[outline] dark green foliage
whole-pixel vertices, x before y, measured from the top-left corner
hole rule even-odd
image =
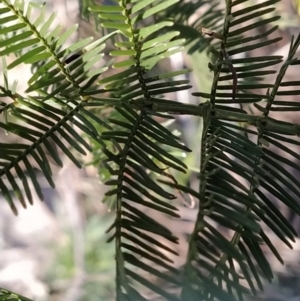
[[[298,86],[299,82],[283,82],[286,69],[300,63],[294,56],[300,44],[300,35],[292,40],[288,57],[281,66],[274,83],[266,83],[264,79],[275,72],[272,67],[283,62],[283,57],[271,56],[232,58],[235,54],[246,54],[252,50],[278,42],[282,37],[270,37],[278,27],[272,26],[261,35],[253,36],[247,34],[251,29],[271,24],[280,18],[275,14],[263,16],[274,12],[277,0],[266,1],[256,5],[247,4],[240,9],[236,7],[248,0],[226,0],[224,10],[218,6],[219,1],[202,1],[188,2],[176,0],[114,0],[115,5],[97,5],[89,1],[83,1],[80,12],[86,17],[93,15],[107,34],[94,42],[88,38],[64,48],[64,43],[76,29],[76,25],[62,34],[59,26],[50,31],[55,14],[45,21],[45,8],[41,6],[40,17],[34,22],[30,19],[31,3],[25,11],[23,2],[2,0],[0,53],[3,63],[4,86],[0,86],[1,98],[8,97],[10,102],[1,102],[1,128],[22,138],[22,143],[0,143],[0,188],[13,211],[17,213],[14,196],[26,207],[32,200],[29,184],[30,179],[39,197],[43,198],[32,164],[36,163],[53,188],[49,156],[61,167],[63,163],[53,143],[80,168],[81,164],[78,154],[86,155],[86,151],[93,151],[93,164],[102,166],[102,175],[110,189],[105,195],[116,211],[115,221],[107,232],[111,235],[108,241],[115,243],[116,273],[116,300],[149,300],[136,288],[143,287],[167,300],[202,301],[221,300],[242,300],[246,294],[254,294],[263,289],[263,278],[272,281],[272,269],[261,247],[265,244],[282,263],[282,258],[263,229],[269,228],[289,248],[297,233],[270,199],[270,194],[299,215],[300,207],[292,195],[300,196],[299,182],[282,164],[299,170],[299,166],[290,159],[276,154],[271,146],[278,148],[296,159],[300,156],[285,145],[300,145],[296,138],[300,133],[300,126],[268,117],[271,111],[299,111],[299,103],[284,101],[284,95],[299,95],[298,89],[279,91],[280,86],[290,87]],[[154,68],[161,60],[183,50],[183,45],[192,43],[190,53],[207,50],[212,58],[208,66],[214,76],[210,93],[196,92],[192,94],[202,100],[197,106],[167,99],[168,93],[191,89],[188,80],[177,80],[175,76],[187,74],[192,70],[186,69],[163,73]],[[203,120],[202,137],[200,142],[200,184],[197,190],[177,183],[167,170],[171,169],[185,173],[188,167],[171,151],[192,152],[184,143],[153,117],[173,118],[172,114],[196,115]],[[144,208],[179,219],[178,209],[173,203],[177,191],[190,194],[199,201],[199,210],[193,231],[190,235],[188,252],[182,275],[179,269],[173,266],[171,256],[178,255],[172,247],[179,239],[159,220],[144,213]],[[16,93],[16,86],[9,84],[8,71],[20,64],[31,64],[33,72],[24,95]],[[107,40],[114,40],[114,48],[109,54],[113,59],[103,66],[92,68],[102,58]],[[209,3],[209,9],[190,26],[187,21],[196,11]],[[211,225],[211,220],[234,232],[230,239]],[[98,113],[107,108],[114,108],[106,120]],[[7,66],[5,57],[13,53],[18,57]],[[262,113],[256,116],[248,111],[251,105]],[[180,289],[181,294],[175,294],[168,289],[173,285]],[[159,279],[155,283],[148,279],[149,274]],[[13,173],[21,180],[22,186],[16,183]],[[115,72],[109,75],[104,72],[113,67]],[[26,175],[20,163],[25,165]],[[13,26],[8,22],[17,20]]]

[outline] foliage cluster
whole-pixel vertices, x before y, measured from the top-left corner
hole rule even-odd
[[[262,248],[267,245],[280,262],[284,262],[266,233],[266,228],[275,233],[282,242],[291,248],[297,234],[289,222],[271,201],[272,196],[299,215],[300,206],[296,200],[300,195],[300,183],[289,169],[299,170],[299,156],[290,146],[299,146],[300,125],[270,117],[273,111],[279,111],[283,114],[300,110],[299,102],[286,100],[286,96],[299,94],[299,82],[283,81],[287,69],[299,65],[300,61],[294,57],[300,43],[300,36],[292,39],[287,59],[277,56],[245,57],[246,52],[279,42],[282,37],[273,37],[278,27],[271,25],[279,19],[275,12],[275,5],[280,0],[268,0],[253,4],[246,0],[226,0],[222,9],[217,1],[145,0],[115,0],[112,5],[97,5],[84,0],[81,9],[84,16],[95,17],[106,35],[95,41],[88,37],[65,48],[64,43],[77,29],[76,24],[62,34],[60,25],[52,27],[55,13],[45,20],[45,6],[31,3],[26,7],[23,1],[2,0],[0,10],[0,52],[3,68],[3,77],[0,128],[18,140],[0,142],[0,188],[13,212],[17,214],[15,199],[25,208],[32,203],[31,182],[39,197],[44,199],[32,164],[39,167],[51,186],[55,187],[52,177],[50,158],[59,166],[63,164],[57,148],[81,169],[80,154],[93,153],[93,164],[97,166],[110,189],[105,195],[115,209],[115,221],[107,231],[110,235],[109,242],[115,243],[116,279],[116,300],[148,300],[158,296],[166,300],[243,300],[246,295],[254,294],[263,289],[263,278],[272,281],[272,270]],[[184,45],[191,43],[190,52],[209,50],[211,61],[208,66],[214,76],[210,93],[197,92],[192,95],[199,98],[199,105],[187,104],[180,100],[174,101],[167,98],[167,94],[192,88],[188,80],[176,80],[176,76],[188,74],[190,69],[175,70],[166,73],[154,68],[160,61],[183,50]],[[199,187],[195,189],[177,182],[170,170],[186,173],[188,167],[183,163],[181,155],[192,151],[177,136],[160,123],[160,119],[173,119],[176,114],[196,116],[202,119],[202,134],[198,144],[200,152]],[[188,252],[184,266],[179,268],[172,265],[171,255],[177,255],[172,246],[179,240],[162,222],[144,213],[144,208],[179,219],[178,210],[173,202],[178,192],[189,195],[199,201],[198,212],[193,231],[189,235]],[[9,71],[21,64],[31,64],[33,72],[24,95],[17,92],[16,82],[9,83]],[[108,41],[114,44],[109,53],[111,59],[100,65]],[[215,222],[233,232],[230,239],[211,223]],[[267,83],[268,75],[276,73],[272,68],[281,63],[274,83]],[[198,10],[202,11],[210,3],[209,9],[193,22],[187,22]],[[12,298],[27,299],[2,290],[3,299]],[[265,27],[263,34],[251,36],[251,29]],[[33,9],[40,9],[39,17],[32,21],[31,14]],[[8,65],[7,57],[12,54],[17,57]],[[285,155],[277,155],[277,148]]]

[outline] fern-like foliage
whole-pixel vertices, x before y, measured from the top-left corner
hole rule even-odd
[[[5,301],[8,300],[25,301],[31,301],[31,300],[23,296],[12,292],[6,289],[0,288],[0,295],[1,299]]]
[[[91,86],[96,79],[108,67],[104,66],[95,70],[90,69],[101,57],[101,52],[105,46],[104,43],[108,36],[94,42],[90,39],[86,39],[64,49],[60,48],[76,29],[76,25],[61,34],[61,26],[49,29],[55,17],[54,13],[45,21],[45,7],[42,7],[38,18],[33,22],[29,19],[34,4],[29,4],[26,10],[22,1],[1,1],[1,22],[3,26],[0,32],[3,36],[0,43],[1,53],[4,71],[4,86],[0,87],[2,97],[10,100],[1,103],[1,113],[4,117],[0,124],[1,128],[18,136],[23,139],[23,143],[1,143],[0,149],[1,155],[1,177],[6,176],[11,187],[6,186],[1,178],[0,183],[1,190],[14,212],[18,213],[10,191],[12,190],[23,206],[27,207],[21,188],[14,179],[13,172],[21,179],[25,193],[30,203],[32,203],[32,197],[27,178],[20,164],[24,164],[39,197],[43,198],[40,186],[37,180],[29,158],[33,158],[45,176],[51,186],[54,187],[51,168],[46,155],[50,155],[58,165],[62,167],[62,162],[56,151],[50,143],[49,138],[80,168],[81,164],[69,149],[70,145],[82,154],[86,154],[85,149],[92,151],[90,147],[72,126],[75,126],[100,143],[104,144],[94,126],[89,120],[93,119],[103,125],[103,122],[84,108],[85,102],[95,93],[102,93]],[[16,94],[16,83],[9,87],[8,72],[22,63],[40,65],[29,80],[26,95]],[[80,50],[84,52],[81,58],[68,64],[64,63],[69,54]],[[18,57],[11,63],[7,65],[5,56],[14,54]],[[30,96],[32,92],[36,93]]]
[[[137,268],[150,273],[171,283],[179,284],[174,275],[169,276],[162,273],[159,268],[163,267],[173,274],[177,271],[170,265],[171,261],[161,250],[174,253],[164,242],[177,243],[177,238],[162,224],[146,215],[141,209],[146,207],[178,218],[177,209],[167,201],[172,200],[176,197],[161,187],[149,173],[165,176],[169,176],[165,169],[171,167],[185,173],[186,166],[180,160],[169,153],[166,148],[176,148],[185,152],[190,152],[188,148],[181,144],[177,138],[151,117],[161,115],[153,112],[153,106],[163,103],[172,105],[172,102],[160,96],[168,93],[190,88],[187,81],[172,81],[173,76],[188,72],[188,70],[156,75],[148,73],[159,61],[181,50],[182,39],[175,39],[179,32],[169,31],[163,31],[166,26],[172,26],[172,22],[163,20],[158,23],[147,26],[140,26],[141,22],[148,19],[178,1],[170,1],[132,1],[131,5],[126,1],[119,1],[117,6],[99,6],[91,7],[91,11],[98,12],[102,21],[101,26],[120,30],[123,36],[121,41],[114,43],[118,49],[111,51],[110,56],[118,56],[119,61],[112,66],[117,70],[115,74],[100,81],[114,98],[118,99],[119,104],[116,108],[122,119],[109,118],[109,123],[115,130],[103,132],[101,138],[112,143],[104,150],[108,158],[103,162],[114,177],[105,183],[114,187],[105,195],[116,198],[116,219],[110,230],[115,232],[110,240],[115,239],[116,249],[117,300],[144,300],[143,296],[131,285],[133,280],[145,286],[154,292],[168,299],[174,298],[166,290],[152,283],[143,275],[139,275]],[[135,107],[139,109],[139,113],[132,109]]]
[[[38,166],[52,187],[54,187],[49,156],[60,166],[64,164],[50,140],[80,168],[82,163],[73,150],[85,156],[87,150],[94,153],[94,164],[102,164],[110,174],[106,184],[112,188],[105,195],[113,204],[116,215],[115,221],[107,231],[115,245],[116,273],[116,300],[148,300],[147,295],[154,294],[166,300],[243,300],[244,295],[256,293],[263,288],[263,278],[271,281],[273,276],[271,267],[262,250],[262,245],[267,245],[281,263],[280,255],[266,234],[265,228],[270,228],[289,248],[297,233],[270,199],[271,195],[299,214],[300,208],[293,196],[299,197],[299,181],[282,166],[300,169],[292,160],[275,154],[277,148],[299,160],[299,155],[284,144],[298,145],[299,126],[269,117],[271,111],[299,111],[299,103],[277,99],[286,95],[298,95],[299,91],[295,89],[280,91],[280,87],[298,86],[300,82],[283,82],[286,69],[300,63],[294,56],[300,43],[300,36],[292,40],[288,57],[281,67],[274,83],[267,83],[265,77],[276,72],[269,69],[282,62],[282,57],[272,56],[237,58],[233,56],[278,42],[281,37],[269,38],[278,29],[275,25],[260,36],[247,36],[250,29],[271,24],[280,18],[273,15],[257,21],[259,17],[275,11],[274,5],[280,0],[269,0],[252,6],[247,0],[226,0],[222,8],[217,1],[141,0],[116,0],[113,5],[92,5],[88,0],[81,7],[83,14],[93,13],[107,34],[97,41],[87,38],[65,48],[64,43],[76,30],[76,25],[61,34],[61,26],[53,27],[55,13],[45,20],[45,7],[29,4],[26,9],[23,1],[1,0],[0,54],[2,58],[4,83],[0,88],[2,99],[0,110],[3,117],[0,123],[1,129],[22,139],[16,142],[0,142],[0,188],[13,211],[17,213],[14,196],[26,207],[25,195],[32,204],[31,190],[26,172],[41,199],[42,193],[33,168],[33,163]],[[168,99],[166,94],[191,88],[187,80],[176,80],[175,76],[190,73],[190,69],[160,73],[154,68],[158,63],[183,49],[183,45],[193,41],[192,51],[210,50],[213,59],[208,66],[213,74],[211,93],[195,92],[194,96],[201,98],[200,105],[192,105]],[[169,169],[185,173],[188,167],[170,151],[192,152],[176,136],[158,122],[157,118],[171,119],[173,114],[195,115],[203,119],[202,138],[199,142],[200,156],[199,190],[176,183]],[[179,240],[156,216],[167,215],[175,219],[180,217],[172,201],[176,198],[175,191],[187,193],[199,200],[199,210],[193,231],[190,235],[188,252],[182,275],[170,257],[177,254],[173,247]],[[33,72],[24,95],[16,92],[16,83],[9,84],[9,71],[21,64],[30,64]],[[109,54],[112,59],[100,65],[106,41],[114,38],[114,48]],[[105,121],[92,109],[113,108],[113,113]],[[230,239],[212,225],[212,221],[232,231]],[[197,9],[204,9],[205,13],[190,24],[188,20]],[[31,11],[40,8],[39,18],[32,22]],[[182,290],[180,294],[169,291],[170,284]],[[15,60],[7,65],[7,55],[16,55]],[[15,175],[22,181],[21,187],[15,179]],[[157,277],[158,281],[152,281],[148,275]],[[113,74],[104,73],[110,66]],[[257,109],[260,115],[253,114],[253,108]],[[93,142],[87,143],[86,136]],[[79,129],[85,136],[78,134]]]
[[[206,39],[201,33],[201,28],[208,28],[212,31],[221,33],[224,19],[224,3],[220,3],[220,1],[214,0],[211,1],[201,0],[199,1],[180,1],[166,11],[166,16],[175,20],[174,24],[172,28],[179,31],[182,36],[186,38],[186,44],[190,44],[189,53],[206,51],[209,53],[210,46],[214,44],[216,40],[210,39]]]
[[[280,164],[284,163],[290,166],[296,166],[291,160],[281,158],[271,149],[271,145],[288,150],[279,140],[298,145],[297,141],[284,135],[298,136],[299,127],[270,118],[268,112],[277,110],[288,111],[293,103],[275,100],[278,95],[291,95],[292,91],[279,92],[278,90],[287,68],[298,61],[293,58],[300,42],[299,37],[291,42],[288,58],[281,68],[274,84],[267,84],[262,80],[274,70],[261,69],[280,63],[282,58],[273,56],[232,59],[231,56],[278,42],[281,38],[274,38],[261,42],[262,35],[242,38],[240,35],[255,27],[262,26],[277,20],[277,15],[259,22],[252,21],[255,17],[271,12],[275,9],[272,5],[279,1],[270,1],[240,9],[234,8],[243,1],[226,1],[226,15],[222,30],[217,32],[209,31],[210,35],[216,38],[220,52],[215,51],[216,45],[212,50],[216,58],[215,63],[208,66],[214,73],[214,79],[210,94],[201,93],[193,93],[194,95],[209,99],[209,105],[206,113],[203,117],[204,121],[201,148],[201,167],[199,192],[178,185],[170,184],[171,186],[199,197],[200,207],[194,231],[191,236],[187,261],[184,267],[184,279],[182,293],[182,300],[215,300],[231,300],[235,297],[242,301],[243,295],[251,293],[256,294],[258,289],[263,289],[261,277],[272,280],[273,276],[270,265],[262,250],[262,244],[267,245],[279,261],[283,262],[278,252],[260,225],[263,221],[289,248],[297,233],[270,200],[271,195],[299,214],[299,206],[292,197],[293,193],[299,197],[299,181],[286,171]],[[210,224],[210,219],[234,232],[230,241]],[[250,103],[262,112],[261,117],[246,113]],[[229,103],[240,103],[241,109],[224,106]],[[262,36],[266,38],[278,28],[274,26]],[[254,93],[255,89],[268,89],[265,94]],[[256,78],[254,83],[244,83],[248,77]],[[231,79],[237,84],[223,85],[224,81]],[[246,288],[240,284],[241,279],[245,279],[247,284]],[[261,271],[254,268],[255,260]],[[254,129],[250,129],[244,125],[252,125]],[[293,83],[285,83],[286,87]],[[247,21],[250,25],[243,25]],[[262,101],[262,105],[256,104]],[[244,179],[243,183],[238,179]]]

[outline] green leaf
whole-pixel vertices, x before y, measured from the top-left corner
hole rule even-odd
[[[1,178],[0,181],[0,186],[1,192],[2,192],[5,199],[6,199],[14,214],[17,215],[18,213],[16,208],[14,204],[10,194],[8,190],[2,180]]]
[[[39,46],[29,51],[20,57],[18,58],[10,64],[9,64],[7,68],[10,69],[11,69],[17,66],[22,63],[26,62],[30,62],[32,59],[34,62],[37,56],[38,58],[36,61],[38,61],[40,57],[46,58],[50,56],[50,53],[45,52],[40,55],[42,56],[38,56],[41,52],[45,50],[45,46]]]

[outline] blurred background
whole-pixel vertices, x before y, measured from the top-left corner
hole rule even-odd
[[[26,209],[19,208],[19,216],[15,217],[4,199],[0,195],[0,286],[11,290],[38,301],[92,301],[100,300],[109,301],[114,300],[114,245],[106,243],[105,231],[114,220],[114,214],[108,205],[101,202],[106,189],[102,182],[108,177],[99,166],[88,165],[79,171],[69,160],[64,158],[64,169],[53,168],[56,190],[52,189],[37,170],[37,175],[43,189],[45,201],[41,203],[36,195],[34,199],[34,205]],[[265,292],[253,300],[284,300],[293,301],[300,300],[300,244],[297,240],[292,251],[287,248],[270,232],[270,237],[287,264],[283,267],[270,254],[269,259],[275,272],[275,279],[272,285],[267,284]],[[207,66],[209,60],[206,51],[192,50],[192,43],[187,45],[185,52],[177,54],[155,68],[163,70],[174,70],[192,66],[194,71],[189,77],[193,86],[192,91],[183,91],[168,96],[173,100],[190,103],[198,103],[199,99],[192,96],[190,92],[194,91],[209,92],[212,77]],[[201,123],[196,117],[178,116],[172,124],[167,124],[172,131],[179,134],[188,147],[194,151],[190,156],[180,155],[190,169],[186,176],[175,172],[173,176],[181,183],[188,183],[192,186],[197,186],[197,174],[201,127]],[[65,30],[75,23],[79,23],[79,30],[68,43],[90,36],[99,37],[101,33],[95,31],[95,21],[81,18],[79,11],[83,4],[77,0],[52,0],[47,2],[47,11],[49,16],[54,10],[58,12],[55,23],[62,23]],[[282,41],[274,45],[253,51],[252,55],[287,55],[291,35],[298,35],[300,27],[300,20],[295,3],[291,0],[283,0],[277,4],[277,11],[283,18],[278,22],[279,28],[277,35],[284,37]],[[198,205],[194,199],[183,199],[179,197],[175,204],[180,208],[181,221],[173,220],[162,216],[163,223],[179,237],[181,243],[177,251],[180,255],[175,261],[178,267],[185,261],[187,233],[191,232]],[[30,68],[23,65],[9,72],[10,81],[18,80],[18,92],[22,93],[26,88],[26,82],[30,75]],[[207,1],[207,5],[202,5],[186,22],[193,22],[203,16],[217,1]],[[299,217],[295,216],[284,207],[279,208],[288,217],[299,233],[300,231]],[[291,114],[275,113],[272,117],[291,120],[299,123],[299,112]],[[298,80],[300,73],[298,67],[288,72],[286,80]],[[87,164],[93,160],[92,154],[81,160]],[[5,142],[10,138],[1,131],[0,139]],[[262,1],[255,0],[240,4],[240,6]],[[98,1],[97,3],[113,4],[112,1]],[[267,80],[273,83],[274,75]],[[182,0],[182,2],[198,2],[196,1]],[[256,29],[251,34],[259,34]],[[223,4],[220,0],[220,10]],[[299,149],[293,150],[299,154]]]

